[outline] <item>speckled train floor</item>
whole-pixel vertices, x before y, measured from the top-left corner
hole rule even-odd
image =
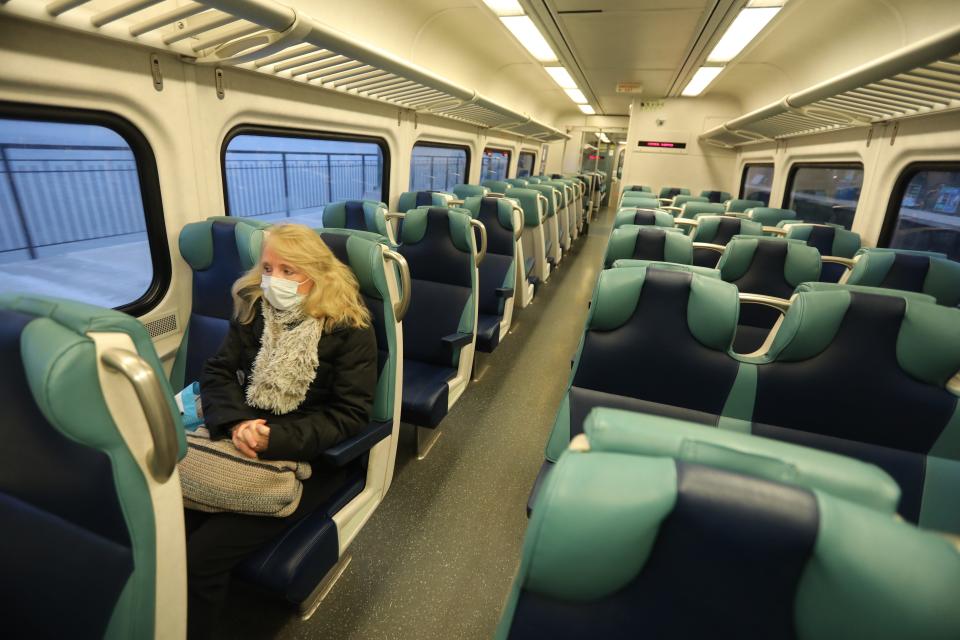
[[[415,460],[412,427],[403,425],[394,481],[384,502],[351,545],[352,562],[310,620],[302,622],[288,606],[264,598],[242,585],[234,585],[221,627],[221,638],[410,640],[491,639],[516,571],[527,520],[525,512],[526,499],[543,459],[544,444],[569,377],[570,361],[579,341],[613,213],[605,209],[528,308],[519,312],[512,332],[492,355],[481,354],[482,379],[474,381],[442,424],[443,434],[424,462]]]

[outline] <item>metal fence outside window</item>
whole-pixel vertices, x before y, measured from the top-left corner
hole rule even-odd
[[[411,191],[449,191],[454,185],[465,182],[464,176],[466,161],[465,157],[458,157],[443,155],[423,155],[419,154],[413,157],[411,165]]]

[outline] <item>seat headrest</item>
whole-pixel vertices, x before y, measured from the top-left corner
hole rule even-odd
[[[383,259],[383,249],[388,243],[387,238],[374,233],[345,229],[314,229],[339,260],[349,267],[357,279],[360,289],[363,294],[375,299],[388,300],[389,296]]]
[[[726,202],[726,211],[733,212],[743,212],[751,208],[760,207],[764,207],[767,205],[763,201],[746,199],[731,199]]]
[[[331,203],[325,206],[322,216],[323,226],[327,228],[337,228],[370,231],[386,236],[387,229],[385,216],[387,212],[386,205],[382,202],[367,200],[350,200]]]
[[[724,205],[715,203],[705,202],[686,202],[681,207],[680,217],[687,218],[698,218],[703,215],[719,215],[725,213]]]
[[[679,207],[688,202],[696,202],[707,203],[708,199],[704,197],[700,196],[686,195],[676,195],[673,200],[673,206]]]
[[[490,192],[489,188],[480,185],[464,184],[458,184],[453,187],[452,191],[458,198],[463,199],[473,196],[483,196]]]
[[[228,226],[232,227],[242,270],[250,269],[259,259],[263,241],[263,231],[269,228],[269,224],[254,220],[223,216],[213,216],[203,221],[186,224],[181,230],[178,242],[181,255],[194,271],[209,269],[214,259],[214,225]]]
[[[782,252],[782,277],[789,285],[795,287],[803,282],[818,280],[821,267],[820,255],[817,250],[798,240],[789,240],[784,238],[758,237],[737,235],[730,240],[717,266],[724,280],[729,282],[737,280],[750,270],[756,256],[761,253],[768,254]]]
[[[702,214],[697,217],[698,224],[693,241],[726,245],[735,235],[754,236],[763,236],[762,225],[755,221],[720,215],[710,215]]]
[[[650,225],[673,228],[675,227],[674,218],[667,212],[655,209],[631,207],[620,208],[616,215],[613,226],[615,229],[625,225]]]
[[[761,206],[756,206],[745,210],[744,212],[749,218],[758,222],[766,226],[775,226],[783,220],[793,220],[797,218],[797,214],[794,210],[788,209],[773,208]]]
[[[468,211],[472,217],[479,219],[482,209],[487,208],[496,212],[495,216],[500,226],[508,230],[513,231],[513,212],[514,204],[511,199],[503,198],[494,198],[477,196],[473,196],[464,199],[462,208]],[[481,220],[486,224],[487,220]]]
[[[401,193],[398,203],[399,212],[405,213],[411,209],[424,206],[431,206],[444,207],[448,205],[450,200],[454,198],[454,194],[440,191],[413,191]]]
[[[618,259],[640,259],[685,264],[691,264],[693,260],[692,240],[679,229],[650,226],[626,225],[613,230],[608,242],[604,263],[604,268],[610,268]]]
[[[401,229],[401,242],[406,245],[418,244],[426,239],[433,241],[441,241],[449,239],[459,251],[469,253],[473,250],[472,240],[473,234],[470,222],[470,211],[459,208],[433,207],[418,207],[407,212]]]
[[[480,185],[487,187],[496,193],[505,193],[512,185],[508,182],[504,180],[483,180]]]
[[[668,270],[676,270],[698,274],[702,276],[719,280],[720,276],[719,270],[712,268],[674,263],[657,261],[633,259],[618,259],[612,264],[613,268],[618,269],[643,268],[654,266],[657,268]]]
[[[660,203],[658,199],[644,196],[636,196],[629,194],[621,200],[620,207],[623,208],[639,208],[656,209],[660,207]]]
[[[944,254],[930,252],[877,248],[863,248],[859,253],[855,264],[847,279],[847,283],[923,292],[934,296],[939,304],[951,307],[960,306],[960,263],[949,260]]]
[[[506,190],[505,196],[518,202],[524,213],[524,224],[528,227],[534,227],[541,224],[539,199],[538,198],[539,192],[528,188],[518,188],[512,187]]]
[[[851,258],[861,249],[861,239],[859,234],[845,229],[838,225],[827,225],[807,223],[791,223],[786,220],[777,225],[786,229],[786,238],[801,240],[818,249],[822,256],[835,256]]]

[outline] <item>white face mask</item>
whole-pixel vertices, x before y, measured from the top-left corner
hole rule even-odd
[[[294,281],[262,274],[261,285],[265,299],[275,308],[282,311],[289,310],[302,303],[305,297],[303,294],[298,294],[298,288],[301,283]]]

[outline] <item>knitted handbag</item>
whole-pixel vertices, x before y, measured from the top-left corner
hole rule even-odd
[[[201,427],[186,436],[188,448],[186,456],[178,465],[185,508],[208,512],[232,512],[250,515],[285,517],[291,515],[299,505],[303,489],[302,481],[311,477],[311,465],[303,462],[250,459],[243,455],[229,439],[212,441],[206,428]]]

